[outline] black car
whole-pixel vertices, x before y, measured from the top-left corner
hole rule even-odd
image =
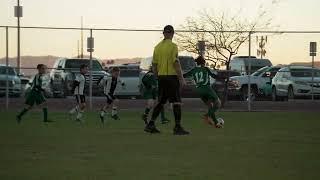
[[[57,59],[50,74],[51,82],[52,94],[53,92],[54,97],[64,97],[70,95],[72,95],[72,85],[75,78],[78,73],[79,75],[79,69],[82,64],[90,65],[90,59],[70,59],[65,58],[61,59]],[[109,74],[108,73],[104,71],[100,63],[97,59],[93,59],[92,62],[92,75],[93,95],[99,95],[103,94],[103,90],[102,89],[97,87],[97,82],[99,78],[107,74]],[[86,84],[87,88],[85,88],[85,93],[88,94],[89,90],[89,84],[90,80],[89,71],[86,76]]]

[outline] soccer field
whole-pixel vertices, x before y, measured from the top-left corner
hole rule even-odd
[[[320,179],[320,113],[282,113],[278,112],[258,113],[222,112],[218,114],[225,119],[225,129],[214,129],[204,124],[200,118],[202,113],[183,113],[184,127],[192,133],[188,136],[172,136],[173,121],[167,125],[157,125],[163,133],[155,135],[146,134],[142,131],[144,126],[140,117],[140,113],[132,112],[120,112],[121,121],[109,120],[104,126],[100,124],[97,113],[85,113],[86,124],[82,124],[69,120],[67,115],[62,113],[49,113],[49,117],[55,123],[45,124],[41,122],[42,114],[35,112],[29,113],[20,125],[16,124],[13,113],[1,112],[0,125],[0,180],[23,180],[61,180],[65,179],[86,180],[96,179],[163,180],[167,179],[180,180],[197,179],[201,180],[210,179],[228,180],[233,179],[242,180],[271,180]]]

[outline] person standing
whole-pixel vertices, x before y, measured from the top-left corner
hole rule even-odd
[[[183,76],[180,63],[178,57],[178,49],[176,44],[172,42],[174,35],[174,28],[170,25],[165,26],[163,31],[164,39],[154,48],[153,59],[153,71],[158,78],[159,100],[158,104],[154,108],[152,114],[151,119],[145,127],[144,131],[150,133],[160,133],[160,131],[156,128],[155,121],[163,109],[167,101],[173,104],[173,110],[175,121],[175,126],[173,131],[174,135],[186,135],[190,133],[184,129],[181,124],[181,103],[180,88],[186,84]]]

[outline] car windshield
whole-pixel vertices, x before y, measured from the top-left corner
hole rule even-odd
[[[194,68],[196,66],[193,58],[191,57],[179,57],[179,62],[180,60],[181,67],[184,72],[187,72]]]
[[[79,69],[79,67],[83,64],[87,65],[89,68],[90,62],[90,60],[67,60],[66,63],[65,68],[75,69]],[[92,60],[92,67],[93,71],[102,71],[102,67],[98,61],[96,60]]]
[[[312,77],[312,69],[291,69],[291,76],[294,77]],[[320,77],[320,70],[318,69],[314,69],[314,77]]]
[[[120,77],[123,77],[121,78],[126,77],[139,77],[140,73],[140,71],[138,70],[121,70],[120,75]]]
[[[0,67],[0,74],[5,75],[7,72],[8,69],[8,75],[16,75],[16,73],[14,69],[15,68],[9,67]]]
[[[252,76],[259,76],[263,73],[267,71],[269,68],[270,67],[264,67],[262,68],[261,68],[252,74]]]

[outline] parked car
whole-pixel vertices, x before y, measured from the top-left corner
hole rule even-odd
[[[140,79],[139,78],[140,73],[139,64],[126,64],[122,65],[113,65],[108,67],[108,71],[110,75],[113,67],[119,67],[120,69],[120,76],[121,80],[123,80],[125,84],[125,87],[117,86],[116,90],[115,91],[115,95],[119,97],[133,97],[135,98],[140,96],[139,83]]]
[[[257,96],[271,96],[272,91],[271,90],[271,83],[273,78],[276,74],[281,68],[280,66],[273,66],[269,67],[267,66],[258,70],[252,74],[251,75],[239,76],[235,76],[230,78],[230,82],[229,91],[230,95],[235,96],[239,96],[242,100],[246,100],[248,97],[248,90],[249,78],[250,76],[251,91],[251,95],[254,99]]]
[[[44,90],[44,96],[47,98],[52,98],[53,96],[52,88],[51,87],[51,79],[49,74],[42,76],[42,85],[41,85]],[[32,76],[29,80],[27,84],[25,85],[24,90],[25,94],[26,94],[31,91],[32,83],[34,79],[35,76]]]
[[[272,64],[270,60],[266,59],[258,59],[254,56],[248,57],[250,56],[235,56],[230,62],[229,67],[230,65],[230,70],[237,71],[241,73],[241,75],[247,75],[252,73],[253,72],[255,72],[263,67],[268,66],[272,66]],[[249,71],[249,62],[251,65],[251,73]]]
[[[7,83],[7,70],[8,72],[8,85],[9,95],[18,97],[21,96],[21,81],[18,75],[13,67],[8,66],[0,64],[0,96],[2,96],[6,95]]]
[[[178,56],[179,59],[183,73],[185,73],[189,71],[195,67],[196,65],[193,57],[191,56]],[[183,89],[181,94],[183,98],[184,97],[195,97],[196,95],[195,88],[195,84],[193,79],[191,78],[186,78],[186,85]],[[149,71],[152,65],[152,57],[148,57],[148,58],[142,60],[140,64],[141,74],[140,72],[140,87],[143,87],[141,84],[142,77]]]
[[[273,79],[272,82],[272,100],[276,101],[280,99],[293,99],[297,97],[310,97],[312,94],[312,85],[313,87],[313,93],[316,97],[320,95],[320,69],[308,67],[300,66],[288,66],[290,67],[285,67],[279,70],[279,71]],[[314,72],[314,79],[312,82],[312,72]]]
[[[72,95],[72,87],[74,80],[76,76],[79,72],[79,67],[83,64],[85,64],[89,66],[90,63],[90,59],[71,59],[64,58],[56,60],[56,61],[50,74],[52,91],[54,96],[57,97],[62,97],[70,95]],[[97,82],[101,76],[103,76],[107,74],[107,72],[103,70],[103,69],[100,63],[97,59],[93,59],[92,62],[92,81],[93,89],[92,87],[93,93],[92,91],[93,95],[102,95],[104,91],[100,88],[98,88]],[[86,76],[86,84],[85,93],[88,94],[89,90],[88,86],[89,86],[90,79],[89,72]]]
[[[217,70],[216,69],[215,73],[217,76],[216,80],[211,78],[211,85],[213,89],[217,92],[218,96],[222,99],[222,96],[224,92],[226,80],[228,76],[231,77],[238,76],[242,75],[238,72],[236,71]],[[229,87],[233,87],[233,84],[229,81],[228,85],[229,89],[233,89]]]

